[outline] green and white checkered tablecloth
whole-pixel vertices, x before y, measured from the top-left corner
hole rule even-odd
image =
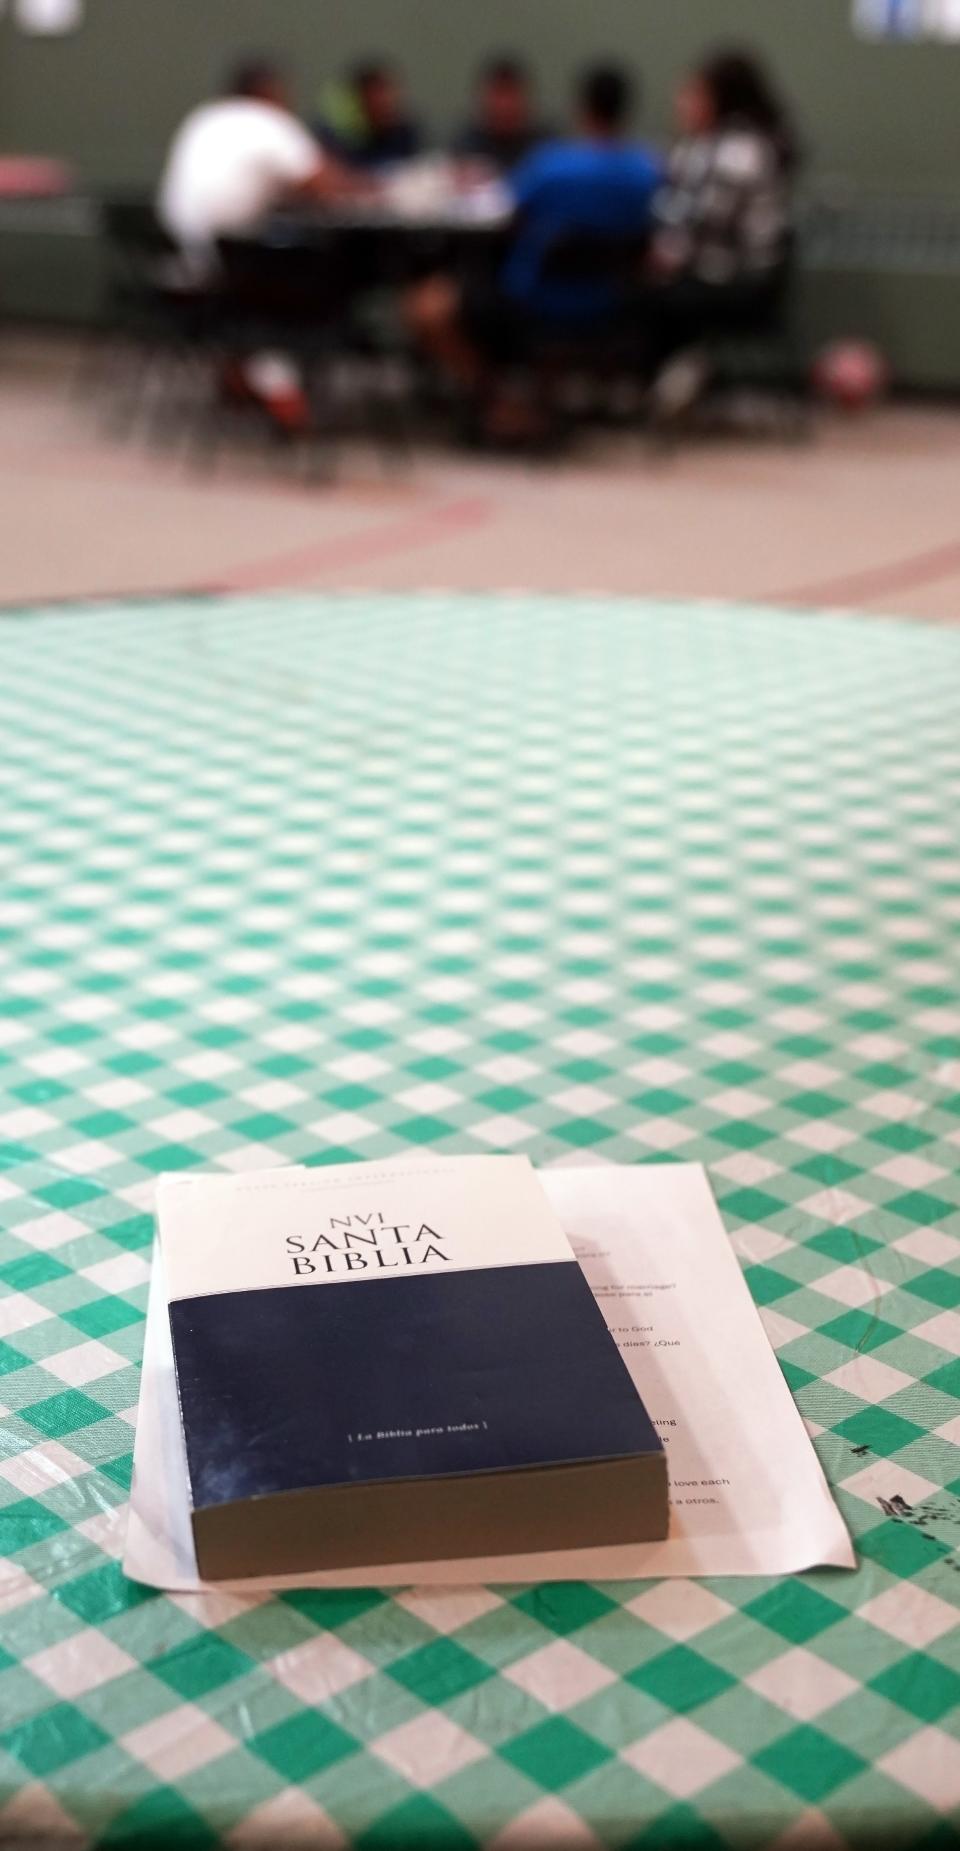
[[[305,597],[38,611],[0,621],[0,1081],[0,1844],[282,1847],[497,1847],[951,1846],[960,1838],[958,1606],[960,1518],[960,634],[877,621],[724,608],[438,595]],[[794,1579],[422,1592],[165,1597],[124,1581],[118,1562],[135,1418],[155,1175],[179,1167],[380,1157],[423,1143],[444,1151],[525,1150],[537,1161],[703,1159],[779,1356],[856,1539],[862,1567]]]

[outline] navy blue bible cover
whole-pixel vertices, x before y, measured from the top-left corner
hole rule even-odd
[[[565,1511],[587,1490],[586,1470],[631,1465],[647,1467],[635,1487],[646,1508],[655,1492],[657,1533],[666,1533],[666,1473],[660,1441],[556,1217],[526,1160],[509,1158],[425,1159],[415,1166],[361,1165],[270,1172],[254,1178],[169,1180],[160,1191],[160,1231],[200,1572],[269,1574],[271,1563],[296,1557],[301,1566],[323,1567],[331,1555],[375,1562],[512,1550],[508,1492],[529,1481],[516,1541],[526,1547],[549,1482],[560,1501],[563,1539],[540,1540],[541,1547],[566,1546],[571,1524],[579,1539],[584,1514]],[[587,1541],[644,1540],[626,1514],[599,1513]],[[397,1555],[391,1530],[418,1544],[415,1556]],[[549,1473],[566,1472],[567,1497]],[[243,1545],[245,1515],[257,1533]]]

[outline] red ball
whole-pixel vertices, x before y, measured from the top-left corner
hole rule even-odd
[[[813,366],[813,382],[818,393],[826,401],[846,411],[860,411],[876,403],[884,393],[889,380],[889,370],[882,354],[872,343],[860,340],[841,340],[826,346],[818,355]]]

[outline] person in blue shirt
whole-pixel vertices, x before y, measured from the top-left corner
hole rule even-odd
[[[600,278],[551,278],[550,256],[582,239],[586,250],[590,239],[640,243],[651,229],[653,199],[663,179],[663,164],[649,148],[623,139],[635,98],[629,77],[615,67],[600,66],[588,72],[580,82],[578,98],[579,134],[575,139],[549,142],[524,160],[512,177],[511,190],[517,213],[517,235],[500,280],[507,296],[546,320],[590,320],[606,314],[614,305],[615,285]]]
[[[602,331],[626,299],[629,284],[627,272],[632,246],[639,266],[641,249],[652,227],[654,198],[663,178],[662,162],[650,148],[626,139],[636,93],[628,74],[613,65],[598,65],[582,75],[577,90],[577,130],[572,138],[547,142],[524,159],[507,182],[515,213],[512,239],[495,281],[431,278],[413,293],[411,317],[416,334],[444,371],[471,395],[484,391],[492,367],[523,358],[539,338],[552,333]],[[610,264],[610,249],[623,251],[622,281]]]

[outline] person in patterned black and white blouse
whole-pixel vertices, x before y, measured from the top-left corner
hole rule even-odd
[[[653,389],[663,411],[677,410],[697,393],[706,367],[697,345],[710,335],[756,324],[781,281],[791,236],[793,182],[801,155],[789,116],[757,59],[745,52],[724,49],[711,56],[681,84],[675,105],[680,133],[669,160],[667,178],[656,205],[657,229],[651,244],[650,279],[640,306],[649,330],[651,352],[661,369]]]

